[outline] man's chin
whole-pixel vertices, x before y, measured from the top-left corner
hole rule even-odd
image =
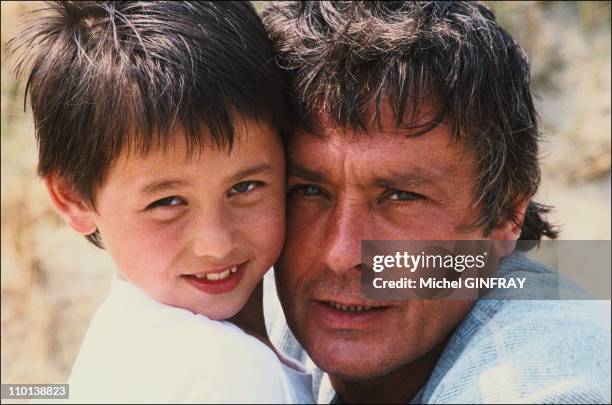
[[[397,369],[401,365],[392,366],[388,363],[366,363],[367,360],[363,362],[347,361],[344,359],[340,359],[337,361],[327,361],[326,363],[319,366],[322,370],[329,374],[331,378],[346,381],[365,381],[375,379],[387,375]]]
[[[396,358],[396,354],[383,352],[384,345],[362,344],[355,342],[327,342],[321,341],[310,349],[305,348],[316,365],[331,376],[338,379],[349,381],[367,380],[385,375],[400,367],[403,362]]]

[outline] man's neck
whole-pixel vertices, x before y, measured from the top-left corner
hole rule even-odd
[[[429,379],[441,354],[448,341],[448,337],[426,354],[418,359],[397,369],[386,375],[366,380],[344,380],[330,375],[330,380],[338,397],[342,403],[356,404],[361,403],[409,403]]]
[[[257,285],[243,307],[238,313],[228,320],[243,330],[247,333],[252,335],[268,344],[269,341],[265,325],[263,306],[263,279]]]

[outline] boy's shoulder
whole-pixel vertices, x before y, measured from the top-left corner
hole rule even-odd
[[[114,280],[108,297],[95,314],[84,339],[70,378],[71,398],[75,400],[90,398],[141,402],[147,399],[157,402],[173,402],[182,398],[187,401],[234,397],[227,390],[235,390],[235,382],[250,377],[252,382],[246,385],[259,384],[273,395],[279,391],[265,386],[257,375],[268,377],[278,373],[278,359],[274,353],[258,340],[227,321],[215,321],[179,308],[175,308],[156,302],[127,282]],[[277,400],[283,399],[271,397],[270,401]]]
[[[132,284],[115,278],[107,298],[97,311],[93,318],[86,336],[93,343],[104,345],[111,349],[126,349],[128,343],[132,346],[129,354],[158,347],[173,348],[175,358],[183,355],[188,359],[196,359],[205,353],[209,363],[217,357],[225,358],[246,353],[255,354],[260,352],[273,354],[262,342],[228,321],[217,321],[181,308],[174,307],[157,302]],[[158,352],[157,356],[164,355]]]
[[[203,334],[209,339],[222,338],[227,339],[229,335],[236,339],[248,337],[241,329],[226,321],[214,321],[202,315],[195,314],[187,310],[161,303],[152,298],[132,284],[114,277],[108,295],[93,317],[89,329],[88,334],[96,333],[104,336],[105,340],[115,338],[122,341],[143,338],[139,335],[149,336],[148,341],[167,339],[187,343],[191,340],[198,340]]]

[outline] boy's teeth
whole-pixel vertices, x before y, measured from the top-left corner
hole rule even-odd
[[[347,306],[343,305],[333,302],[329,302],[329,305],[334,308],[339,310],[351,312],[360,312],[369,310],[373,307],[369,306]]]
[[[232,273],[236,273],[237,271],[237,266],[233,266],[233,267],[227,269],[221,272],[217,273],[213,273],[195,274],[195,277],[201,279],[205,279],[209,280],[214,281],[222,280],[226,278]]]
[[[218,273],[218,280],[222,280],[226,278],[230,275],[230,269],[226,269],[226,270],[220,273]]]

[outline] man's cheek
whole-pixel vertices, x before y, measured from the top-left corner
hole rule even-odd
[[[296,226],[304,226],[312,223],[316,220],[324,216],[327,207],[325,203],[319,199],[306,200],[305,197],[294,197],[289,198],[287,205],[287,217],[288,221]]]
[[[302,209],[292,208],[288,211],[287,220],[287,243],[300,243],[302,252],[311,252],[316,246],[320,246],[324,239],[321,231],[324,229],[325,215],[316,211],[311,207],[306,206]]]

